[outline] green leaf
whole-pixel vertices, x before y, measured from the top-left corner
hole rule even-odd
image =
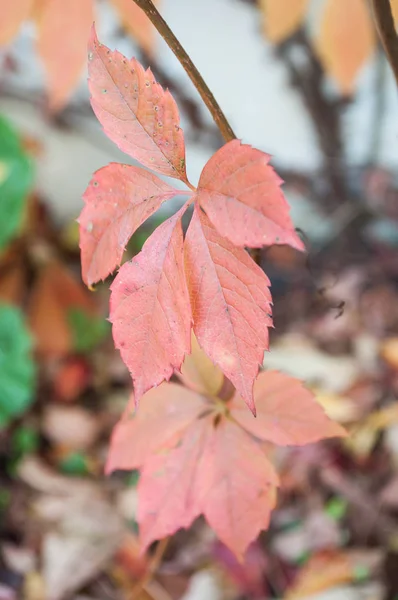
[[[13,433],[11,441],[12,448],[13,454],[19,458],[21,458],[26,455],[34,453],[38,449],[39,443],[39,436],[37,431],[31,427],[25,426],[21,426]]]
[[[347,501],[345,499],[338,497],[332,497],[328,502],[325,507],[325,511],[328,515],[328,516],[337,521],[342,519],[345,515],[347,511],[348,505]]]
[[[7,244],[16,234],[21,224],[24,212],[25,203],[29,191],[32,185],[34,172],[32,162],[24,150],[19,137],[17,133],[11,125],[4,117],[0,115],[0,250],[4,248]]]
[[[31,354],[31,338],[25,326],[21,312],[14,307],[0,304],[0,428],[4,427],[14,418],[24,413],[33,400],[36,380],[36,369]]]
[[[86,458],[81,452],[76,452],[69,453],[60,463],[60,467],[61,471],[67,474],[75,476],[84,475],[88,474],[89,471]]]
[[[89,352],[103,340],[110,331],[110,323],[102,318],[95,315],[90,315],[78,308],[73,308],[68,311],[68,321],[72,331],[73,341],[73,347],[76,352],[81,353],[85,353]]]

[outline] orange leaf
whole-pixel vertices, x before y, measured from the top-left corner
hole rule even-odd
[[[80,242],[83,279],[89,286],[106,277],[120,264],[125,247],[131,236],[140,225],[160,207],[162,203],[181,192],[171,187],[154,175],[138,167],[112,163],[96,172],[84,195],[85,206],[79,218],[80,228]]]
[[[264,29],[266,37],[272,42],[276,44],[282,42],[296,31],[302,23],[304,19],[309,2],[309,0],[260,0],[260,6],[264,15]]]
[[[122,23],[125,28],[138,43],[141,47],[149,56],[153,55],[154,36],[155,30],[152,24],[142,9],[137,6],[133,0],[111,0],[120,16]],[[159,2],[154,2],[155,6]]]
[[[185,240],[186,271],[193,315],[194,331],[200,345],[205,352],[230,380],[254,413],[253,384],[265,351],[268,347],[268,327],[272,326],[271,311],[271,296],[269,290],[269,280],[261,269],[253,261],[244,249],[235,247],[227,240],[218,234],[200,208],[196,206]]]
[[[23,299],[25,288],[25,277],[26,273],[22,264],[18,262],[12,269],[6,271],[4,275],[0,279],[0,302],[3,302],[11,304],[20,304]]]
[[[397,28],[398,24],[398,0],[390,0],[390,3],[393,16],[395,25]]]
[[[279,445],[302,445],[315,442],[323,438],[346,436],[345,430],[339,425],[328,418],[322,408],[317,402],[313,393],[304,387],[301,381],[277,371],[267,371],[259,374],[254,386],[254,395],[257,411],[257,418],[248,412],[242,401],[239,397],[235,398],[232,404],[231,413],[235,420],[243,427],[261,440],[269,441]]]
[[[166,175],[187,181],[185,165],[185,149],[183,133],[179,125],[179,114],[177,106],[169,91],[164,89],[156,82],[150,68],[146,72],[136,59],[127,60],[119,51],[111,52],[107,47],[99,43],[93,27],[89,45],[89,83],[92,107],[106,134],[122,150],[146,166]]]
[[[181,223],[184,208],[166,221],[148,238],[141,252],[129,262],[122,266],[111,287],[111,318],[115,343],[132,375],[136,402],[151,388],[170,378],[175,369],[180,369],[184,356],[190,352],[191,311],[184,271],[183,252],[183,235]]]
[[[40,11],[36,16],[37,20],[38,36],[37,47],[44,64],[47,76],[50,106],[52,110],[59,110],[64,106],[82,76],[86,58],[86,49],[91,25],[93,21],[93,0],[43,0],[39,7]]]
[[[355,564],[348,553],[338,552],[324,552],[313,556],[302,569],[296,581],[286,595],[284,600],[304,600],[313,595],[339,585],[351,582],[355,577]]]
[[[348,95],[353,92],[355,81],[360,70],[373,53],[375,46],[375,35],[372,20],[365,0],[327,0],[322,17],[319,35],[316,40],[316,49],[326,72],[335,80],[343,94]]]
[[[29,17],[31,9],[33,5],[33,0],[4,0],[0,2],[0,45],[4,45],[9,43],[17,33],[22,22]]]
[[[43,268],[33,291],[29,307],[29,319],[31,328],[36,339],[36,345],[38,352],[48,356],[64,356],[73,350],[73,339],[68,320],[68,309],[79,308],[91,314],[95,313],[95,306],[84,287],[77,282],[67,269],[60,264],[54,262]]]

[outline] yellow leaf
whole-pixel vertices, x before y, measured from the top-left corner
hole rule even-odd
[[[309,0],[259,0],[261,9],[264,17],[263,21],[264,25],[264,31],[267,38],[274,43],[279,43],[283,41],[295,32],[303,22],[309,2]]]
[[[319,391],[315,391],[316,398],[323,408],[329,418],[340,423],[349,423],[358,419],[360,412],[357,405],[355,403],[351,398],[328,392]]]
[[[315,47],[326,72],[335,80],[344,95],[352,94],[356,78],[361,68],[370,57],[375,47],[375,35],[372,20],[365,0],[327,0],[321,20],[320,32],[315,43]]]
[[[183,382],[189,387],[200,393],[209,394],[215,396],[219,393],[222,387],[224,378],[222,371],[215,365],[201,349],[196,338],[192,332],[191,343],[191,354],[186,356],[181,369],[181,374],[177,374]]]
[[[368,457],[375,445],[379,436],[380,432],[398,423],[398,403],[394,403],[384,408],[374,412],[350,431],[350,435],[344,442],[347,448],[359,459],[364,459]]]

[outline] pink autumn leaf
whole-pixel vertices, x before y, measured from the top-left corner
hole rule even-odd
[[[264,352],[268,347],[268,328],[272,326],[271,313],[271,296],[269,290],[269,280],[261,269],[257,266],[244,249],[234,247],[229,241],[219,235],[197,205],[185,239],[185,263],[192,308],[194,332],[201,347],[214,363],[218,365],[240,393],[252,411],[256,412],[253,397],[253,384],[263,359]]]
[[[281,180],[269,164],[270,156],[237,140],[233,140],[225,145],[213,155],[202,171],[196,197],[219,233],[229,239],[236,246],[260,247],[275,244],[288,244],[300,250],[304,250],[304,245],[296,233],[289,214],[289,206],[281,190]]]
[[[312,393],[297,380],[278,373],[261,373],[255,386],[255,399],[258,406],[258,418],[254,418],[238,396],[225,404],[174,384],[166,383],[146,394],[132,417],[127,412],[118,425],[112,441],[107,470],[140,468],[140,478],[138,489],[140,538],[143,550],[156,540],[175,533],[179,529],[189,527],[197,516],[203,515],[218,537],[241,559],[250,543],[269,525],[270,514],[275,505],[278,478],[264,450],[263,439],[284,444],[311,442],[324,437],[345,436],[344,430],[330,421],[318,408]],[[281,398],[281,423],[274,411],[278,394]]]
[[[116,163],[112,163],[96,172],[84,195],[85,206],[79,218],[80,228],[80,241],[83,279],[89,286],[107,277],[121,262],[126,245],[132,235],[140,225],[158,209],[162,203],[181,192],[171,187],[156,176],[141,168]]]
[[[274,506],[278,479],[271,464],[257,444],[235,424],[223,418],[216,426],[213,417],[209,415],[188,425],[178,444],[171,444],[151,456],[143,467],[138,487],[139,503],[138,518],[142,548],[146,548],[155,540],[172,534],[182,527],[188,528],[195,518],[202,514],[221,540],[241,559],[250,541],[256,538],[260,531],[268,526],[271,511]]]
[[[108,473],[118,469],[130,470],[142,467],[151,455],[185,429],[204,409],[203,399],[197,394],[179,385],[172,383],[164,383],[146,393],[138,410],[133,394],[123,417],[116,426],[113,433],[106,469]]]
[[[190,352],[191,326],[191,312],[184,270],[183,253],[183,237],[181,218],[185,207],[157,228],[144,245],[142,251],[129,262],[122,266],[111,287],[111,310],[110,319],[113,324],[113,335],[116,347],[120,350],[123,359],[129,369],[133,379],[135,396],[137,403],[145,392],[165,380],[169,380],[175,369],[179,370],[186,354]]]
[[[254,386],[254,395],[257,411],[257,417],[253,418],[240,398],[236,396],[231,407],[231,413],[233,417],[241,426],[261,440],[269,441],[282,446],[289,445],[303,445],[315,442],[330,437],[341,437],[346,435],[345,430],[339,425],[328,418],[323,409],[317,402],[312,392],[305,387],[301,381],[278,371],[266,371],[259,374]]]
[[[112,51],[100,43],[93,28],[89,44],[89,83],[92,107],[106,134],[122,150],[146,166],[165,175],[187,182],[185,163],[185,149],[183,133],[179,125],[179,114],[177,106],[169,91],[164,89],[156,82],[150,68],[146,72],[136,59],[129,60],[117,51]]]

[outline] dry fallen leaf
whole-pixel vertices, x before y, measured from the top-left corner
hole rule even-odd
[[[94,483],[60,476],[46,467],[38,459],[30,458],[22,462],[19,471],[19,476],[33,487],[43,492],[33,503],[33,511],[42,522],[43,539],[42,544],[42,571],[46,592],[46,600],[61,600],[78,590],[99,572],[112,557],[119,547],[124,536],[124,525],[113,504],[99,486]]]
[[[78,406],[74,406],[48,405],[44,411],[42,428],[44,433],[53,444],[72,450],[86,450],[91,446],[99,434],[101,427],[101,422],[97,416]]]
[[[378,569],[381,563],[382,557],[382,553],[378,550],[374,551],[366,549],[359,551],[350,551],[322,552],[312,556],[302,569],[296,581],[285,596],[283,600],[294,600],[305,599],[314,594],[355,580],[359,569],[368,571],[369,573]]]

